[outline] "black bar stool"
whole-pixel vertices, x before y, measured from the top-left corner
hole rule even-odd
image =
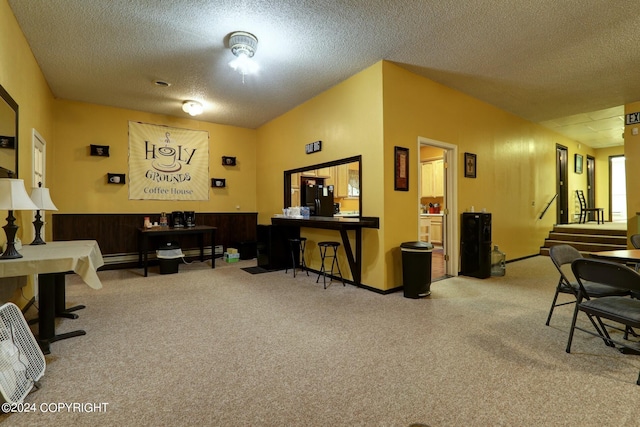
[[[307,276],[309,276],[304,256],[307,237],[301,237],[299,238],[294,238],[288,239],[291,254],[294,279],[296,276],[296,269],[300,268],[306,272]],[[300,260],[298,264],[296,262],[296,252],[298,255]],[[286,274],[288,271],[288,267],[286,267],[285,272]]]
[[[331,267],[329,274],[330,280],[330,284],[333,280],[334,268],[334,264],[337,268],[337,274],[339,275],[342,282],[343,286],[345,286],[344,278],[343,277],[337,259],[337,250],[340,245],[340,242],[330,241],[325,241],[317,243],[320,251],[322,264],[321,265],[321,269],[316,281],[317,284],[321,275],[324,277],[323,278],[324,289],[326,289],[326,284],[327,270],[325,267],[325,260],[328,258],[332,258]],[[332,253],[330,252],[327,254],[328,249],[333,249]]]

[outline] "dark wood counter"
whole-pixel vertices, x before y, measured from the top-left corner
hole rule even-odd
[[[339,230],[354,282],[355,286],[360,286],[361,282],[362,268],[362,228],[368,228],[379,229],[379,217],[373,217],[350,218],[338,217],[311,217],[307,219],[301,219],[282,217],[272,217],[272,225],[280,225],[322,229]],[[349,240],[348,235],[349,230],[355,231],[355,255]]]

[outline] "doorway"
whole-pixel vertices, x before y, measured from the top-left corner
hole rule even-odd
[[[432,281],[458,275],[458,249],[456,243],[458,238],[457,204],[457,147],[451,144],[419,137],[418,142],[418,170],[419,174],[418,201],[419,220],[417,230],[418,240],[430,242],[435,246],[432,254]]]
[[[568,199],[568,170],[567,172],[568,164],[568,148],[558,144],[556,146],[556,169],[557,203],[556,202],[557,209],[557,217],[556,224],[569,224],[568,208],[569,204]]]
[[[588,207],[592,207],[596,206],[595,195],[595,158],[587,154],[586,159],[587,193],[586,202]],[[596,220],[594,211],[588,212],[590,222]]]
[[[610,176],[610,202],[611,222],[626,222],[627,218],[626,189],[625,156],[609,156]]]
[[[40,182],[44,188],[45,186],[45,176],[46,154],[46,143],[40,134],[33,128],[33,135],[32,139],[33,149],[33,179],[32,184],[35,188]]]

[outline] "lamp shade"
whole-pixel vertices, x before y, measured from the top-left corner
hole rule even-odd
[[[58,210],[52,201],[50,197],[49,189],[41,187],[36,187],[32,189],[31,195],[31,199],[35,204],[39,210]]]
[[[24,181],[20,179],[1,178],[0,181],[0,209],[7,210],[37,210],[39,209],[29,197],[24,185]]]

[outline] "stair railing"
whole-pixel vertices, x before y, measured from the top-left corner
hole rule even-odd
[[[539,218],[540,219],[542,219],[545,214],[550,206],[557,197],[559,195],[556,193],[549,202],[546,206],[545,208],[541,214]]]

